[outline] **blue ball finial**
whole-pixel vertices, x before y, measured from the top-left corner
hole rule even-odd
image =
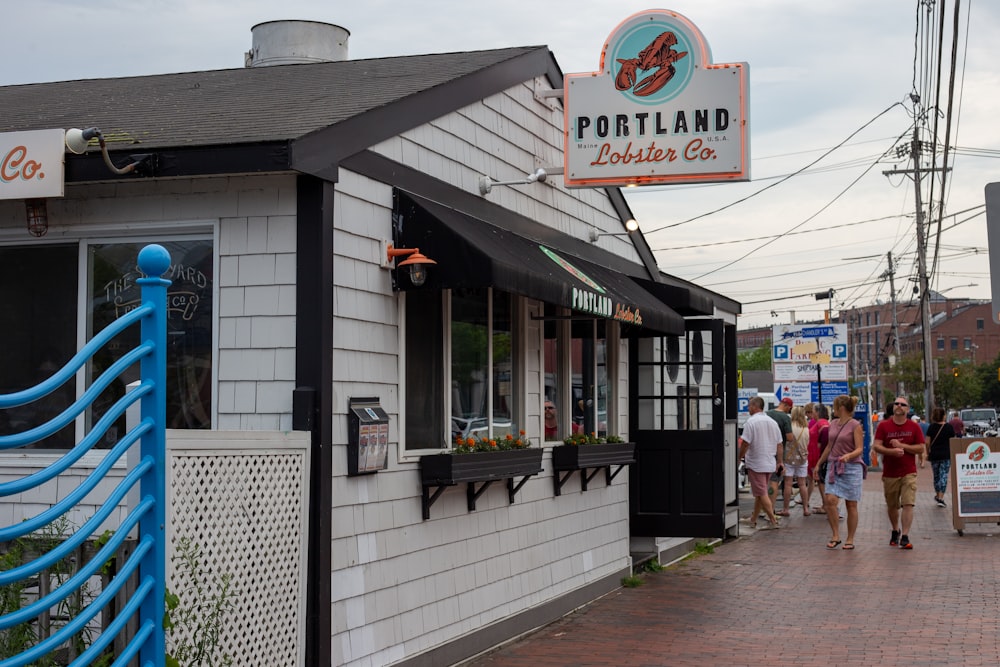
[[[138,254],[138,265],[140,269],[146,276],[155,277],[159,277],[169,269],[171,260],[169,252],[164,248],[157,244],[151,244],[144,247]]]

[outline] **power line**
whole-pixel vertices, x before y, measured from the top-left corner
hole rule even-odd
[[[891,150],[891,146],[885,153],[872,163],[855,179],[845,188],[832,199],[813,214],[788,230],[784,234],[788,233],[795,230],[809,222],[832,205],[851,189],[855,185],[873,168],[877,165],[880,161]],[[773,243],[773,239],[760,245],[749,251],[740,257],[716,269],[714,269],[694,278],[695,282],[706,276],[729,267],[739,262],[753,254],[764,247]],[[897,139],[897,143],[909,131],[909,127],[906,132]]]
[[[680,222],[668,224],[657,228],[645,231],[646,235],[683,225],[708,216],[715,214],[751,199],[803,172],[846,144],[852,138],[872,124],[879,118],[897,106],[902,106],[901,102],[895,102],[852,133],[838,144],[807,165],[783,178],[755,192],[712,211],[707,212]]]

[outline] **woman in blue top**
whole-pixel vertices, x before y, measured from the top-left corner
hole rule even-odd
[[[861,499],[862,483],[867,470],[863,460],[863,427],[852,417],[858,398],[841,394],[833,400],[834,419],[830,422],[828,443],[813,471],[814,479],[818,479],[819,471],[824,463],[828,463],[824,498],[827,518],[833,535],[826,545],[828,549],[835,549],[841,545],[837,507],[840,498],[844,498],[847,511],[847,537],[843,544],[844,550],[853,550],[855,533],[858,525],[858,503]]]

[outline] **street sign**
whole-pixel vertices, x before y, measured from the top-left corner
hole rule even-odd
[[[847,332],[847,324],[834,324],[823,326],[788,325],[776,325],[772,327],[772,363],[787,362],[816,363],[813,359],[813,355],[824,355],[823,360],[828,356],[831,362],[846,362],[848,357]]]
[[[796,405],[819,401],[819,389],[816,382],[793,382],[779,383],[774,384],[774,392],[779,401],[785,397],[790,397]],[[831,404],[834,397],[849,393],[847,382],[824,382],[822,384],[822,402],[827,405]]]
[[[774,378],[775,382],[816,381],[818,376],[816,363],[775,363],[774,368]],[[821,378],[825,381],[846,381],[848,377],[847,363],[831,363],[821,365]]]

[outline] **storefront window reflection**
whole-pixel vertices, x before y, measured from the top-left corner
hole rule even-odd
[[[514,341],[512,327],[512,313],[513,299],[510,294],[484,289],[453,290],[451,298],[451,396],[452,436],[473,437],[501,437],[517,431],[514,421],[513,372]],[[489,361],[492,349],[492,367]]]
[[[211,427],[213,293],[212,244],[210,240],[161,242],[171,255],[172,263],[164,277],[173,281],[168,290],[167,351],[167,427],[181,429],[207,429]],[[135,263],[138,253],[145,244],[137,243],[93,244],[88,247],[90,310],[88,321],[88,338],[138,305],[141,299],[140,289],[136,282],[142,275]],[[112,340],[111,344],[94,357],[86,379],[88,384],[138,341],[138,330],[133,328]],[[93,424],[123,394],[128,383],[139,378],[137,364],[105,391],[94,404],[88,421]],[[124,419],[120,419],[105,435],[103,446],[111,446],[124,433]]]
[[[6,325],[0,328],[0,393],[10,393],[23,390],[47,379],[67,362],[76,353],[76,333],[78,244],[0,248],[0,300]],[[18,433],[40,425],[59,414],[72,403],[75,393],[74,379],[70,380],[40,401],[0,411],[0,435]],[[76,441],[72,423],[34,447],[69,449]]]

